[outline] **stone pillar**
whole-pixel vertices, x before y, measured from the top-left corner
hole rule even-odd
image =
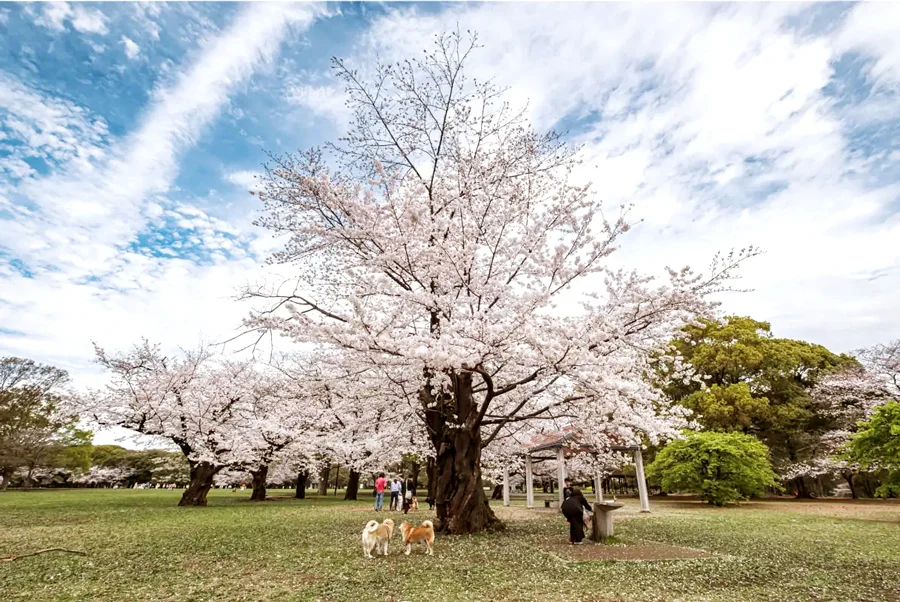
[[[527,454],[525,458],[525,469],[526,491],[526,504],[527,508],[534,508],[533,472],[532,465],[532,460],[530,454]]]
[[[564,500],[564,482],[566,477],[564,448],[561,446],[557,449],[558,489],[559,505],[561,506]]]
[[[510,506],[510,496],[509,475],[509,471],[508,467],[504,467],[503,478],[503,506]]]
[[[597,502],[603,502],[602,481],[603,477],[601,473],[597,471],[594,478],[595,500]]]
[[[618,503],[593,503],[592,529],[591,540],[598,542],[606,542],[608,538],[614,536],[613,517],[612,512],[624,506],[624,504]]]
[[[641,512],[650,512],[647,486],[645,477],[641,449],[634,450],[634,461],[636,472],[636,478],[638,486],[641,508]]]

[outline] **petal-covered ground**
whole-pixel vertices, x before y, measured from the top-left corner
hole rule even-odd
[[[270,492],[280,500],[258,504],[245,501],[250,492],[213,491],[208,508],[176,508],[179,491],[66,490],[0,493],[0,557],[53,547],[84,550],[86,557],[54,552],[0,564],[0,588],[4,600],[336,600],[536,600],[655,601],[741,600],[900,601],[900,546],[896,546],[900,514],[898,502],[756,502],[737,508],[715,509],[687,500],[652,501],[652,514],[639,514],[634,500],[627,500],[616,525],[616,544],[627,561],[594,561],[547,552],[556,548],[567,551],[565,521],[553,511],[526,511],[521,500],[496,511],[508,521],[505,532],[464,537],[437,537],[434,556],[426,557],[421,547],[405,557],[396,534],[387,558],[363,559],[359,535],[369,517],[421,522],[431,515],[427,509],[409,515],[369,513],[370,497],[361,492],[360,502],[343,502],[333,497],[292,500],[287,492]],[[640,556],[655,545],[659,551],[695,550],[704,557],[654,561]]]

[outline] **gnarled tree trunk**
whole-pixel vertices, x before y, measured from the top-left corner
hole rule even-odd
[[[305,499],[305,493],[307,485],[308,479],[308,472],[303,471],[298,473],[296,489],[295,494],[295,499]]]
[[[250,499],[252,501],[265,501],[266,497],[266,483],[268,470],[268,466],[264,465],[259,467],[256,471],[250,471],[252,478],[252,493]]]
[[[179,506],[207,506],[207,495],[213,484],[213,478],[221,468],[207,462],[200,462],[198,463],[192,463],[190,470],[191,481],[185,490],[179,502]]]
[[[354,470],[350,470],[348,480],[347,487],[345,493],[344,500],[357,500],[358,491],[359,487],[360,473]]]
[[[320,471],[318,489],[318,495],[326,497],[329,483],[330,469],[330,464],[325,464]]]
[[[473,400],[472,373],[460,372],[452,375],[453,389],[452,398],[440,404],[426,403],[432,441],[436,449],[435,470],[435,500],[437,516],[436,529],[453,534],[468,534],[502,526],[489,506],[483,487],[480,467],[482,443],[477,404]],[[422,395],[431,395],[423,388]]]

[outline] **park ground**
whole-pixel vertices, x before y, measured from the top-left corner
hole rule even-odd
[[[45,490],[0,493],[0,558],[52,546],[86,551],[86,556],[55,552],[0,563],[0,599],[35,601],[228,600],[441,601],[445,600],[650,601],[839,601],[900,601],[900,503],[839,500],[803,502],[785,500],[749,503],[737,508],[716,509],[688,499],[653,499],[651,514],[638,514],[635,500],[627,500],[616,524],[616,543],[611,546],[567,546],[565,521],[553,510],[527,510],[518,498],[510,508],[496,508],[508,525],[502,533],[437,538],[433,557],[426,557],[421,548],[404,557],[396,533],[388,556],[366,561],[361,553],[360,532],[366,521],[376,516],[366,495],[358,502],[343,502],[333,497],[292,500],[288,491],[270,491],[276,500],[257,504],[245,501],[249,492],[213,491],[207,508],[177,508],[178,491],[136,490]],[[429,517],[427,509],[409,516],[417,523]],[[400,514],[384,513],[377,518],[392,516],[399,525]]]

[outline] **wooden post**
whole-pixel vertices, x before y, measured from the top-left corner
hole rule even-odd
[[[595,495],[595,502],[603,502],[602,481],[603,478],[601,473],[599,471],[595,473],[594,481]]]
[[[504,467],[503,478],[503,506],[510,506],[510,496],[509,475],[509,471],[508,467]]]
[[[640,500],[641,512],[650,512],[648,494],[642,459],[642,454],[639,447],[634,453],[634,460],[636,472],[636,477]]]
[[[530,454],[526,454],[525,461],[526,497],[526,504],[527,508],[534,509],[534,499],[532,461]]]
[[[564,448],[561,446],[557,449],[558,489],[559,506],[561,506],[564,501],[564,482],[566,477],[565,468],[565,461]]]

